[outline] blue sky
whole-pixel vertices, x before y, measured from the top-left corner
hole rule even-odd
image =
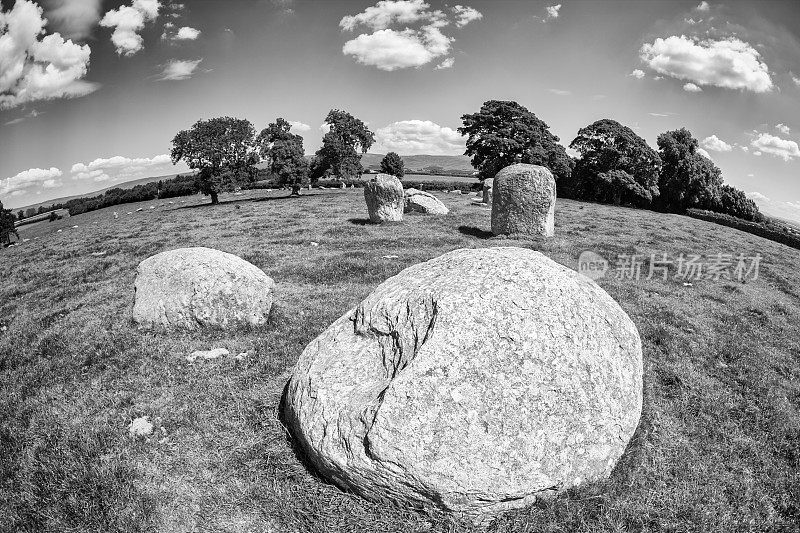
[[[548,123],[566,146],[581,127],[607,117],[629,126],[654,146],[659,132],[687,126],[719,167],[727,182],[748,192],[766,212],[800,221],[800,9],[796,1],[723,2],[481,1],[454,3],[418,0],[390,1],[213,0],[173,2],[165,0],[2,0],[0,27],[0,201],[13,207],[99,189],[147,175],[166,175],[186,170],[167,161],[173,135],[201,118],[226,115],[250,119],[259,130],[279,116],[295,123],[309,154],[320,145],[322,121],[330,108],[346,109],[369,124],[378,141],[372,152],[463,154],[463,140],[456,132],[462,114],[476,111],[486,99],[508,99],[520,102]]]

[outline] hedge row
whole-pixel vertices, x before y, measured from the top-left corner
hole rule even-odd
[[[741,219],[725,214],[699,209],[688,209],[686,214],[691,217],[737,229],[749,233],[792,247],[796,249],[800,249],[800,235],[790,232],[789,228],[776,224],[765,224],[752,222]]]

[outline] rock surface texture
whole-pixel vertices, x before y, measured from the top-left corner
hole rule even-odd
[[[556,197],[556,184],[552,173],[545,167],[527,164],[514,164],[502,169],[494,178],[492,193],[491,229],[495,235],[524,234],[551,237],[554,233],[554,213]]]
[[[141,327],[152,329],[177,329],[192,330],[202,327],[212,327],[229,328],[246,325],[262,325],[266,323],[273,300],[274,281],[260,269],[237,256],[209,248],[197,247],[177,249],[160,253],[141,262],[137,269],[133,318]]]
[[[492,178],[488,178],[483,181],[482,187],[482,191],[483,203],[490,205],[492,204],[493,191],[493,187],[494,179]]]
[[[368,210],[370,221],[374,223],[380,223],[386,221],[401,221],[403,217],[404,201],[404,193],[402,185],[398,178],[387,174],[379,174],[374,178],[364,184],[364,195]]]
[[[608,476],[638,425],[642,404],[642,356],[640,339],[634,323],[613,299],[594,282],[536,252],[519,248],[460,249],[406,269],[378,286],[359,306],[344,315],[305,348],[286,389],[285,416],[294,436],[318,471],[330,482],[370,499],[410,502],[465,515],[480,523],[502,511],[527,505],[540,496],[551,495],[582,482]]]
[[[436,215],[445,215],[449,213],[449,209],[437,198],[433,194],[421,191],[413,188],[405,189],[405,205],[404,210],[406,213],[413,212]]]

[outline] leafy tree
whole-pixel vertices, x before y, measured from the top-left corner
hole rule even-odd
[[[404,177],[404,163],[401,157],[396,152],[390,152],[381,160],[380,167],[381,172],[400,178]]]
[[[262,154],[266,154],[269,164],[270,172],[277,177],[281,184],[290,184],[293,188],[293,194],[299,194],[300,186],[307,179],[309,166],[303,147],[303,138],[290,132],[291,124],[282,118],[278,118],[275,123],[271,123],[259,135],[258,140]]]
[[[549,126],[526,108],[513,101],[498,101],[492,100],[484,103],[478,113],[462,115],[463,127],[458,128],[459,133],[468,137],[465,155],[471,156],[472,166],[478,170],[480,179],[491,178],[501,169],[518,161],[548,167],[558,179],[569,176],[572,170],[573,163],[556,136],[549,132]]]
[[[658,205],[665,210],[680,212],[692,207],[708,209],[719,203],[722,178],[720,169],[710,160],[697,152],[698,142],[686,128],[664,132],[658,138],[659,153],[662,163],[662,168],[659,178],[659,194]]]
[[[19,220],[23,220],[25,217],[24,211],[23,210],[19,210],[17,213],[17,219]]]
[[[36,209],[34,208],[28,208],[25,212],[25,217],[28,218],[32,217],[36,215]]]
[[[640,205],[647,205],[659,194],[658,180],[661,163],[658,153],[648,146],[645,140],[638,136],[629,128],[609,119],[603,119],[579,130],[577,137],[570,143],[570,148],[577,150],[580,155],[568,185],[569,194],[581,198],[604,202],[612,202],[618,205],[624,201]],[[610,175],[610,171],[623,171],[633,179],[624,178],[619,174]]]
[[[340,179],[357,178],[363,173],[359,151],[363,154],[367,152],[374,142],[374,133],[368,129],[363,122],[344,111],[334,109],[329,112],[325,121],[330,127],[330,131],[324,135],[322,146],[316,153],[316,157],[311,166],[311,176],[314,181],[325,175],[333,175]]]
[[[3,208],[2,202],[0,200],[0,245],[6,246],[10,244],[12,235],[20,239],[16,230],[15,231],[14,216],[12,210]]]
[[[171,156],[174,165],[183,159],[190,168],[198,171],[196,184],[201,193],[211,196],[211,204],[218,204],[218,193],[233,189],[242,182],[254,180],[257,171],[254,166],[259,161],[254,128],[248,120],[225,117],[206,120],[199,120],[188,130],[182,130],[173,138]],[[153,184],[155,189],[157,194],[157,186]]]
[[[720,193],[719,198],[711,208],[712,210],[716,211],[740,218],[756,222],[762,222],[766,219],[760,212],[754,201],[746,197],[744,192],[729,185],[723,184],[720,188]]]

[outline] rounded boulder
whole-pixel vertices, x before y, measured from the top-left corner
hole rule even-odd
[[[554,215],[556,196],[556,184],[553,175],[547,168],[535,165],[517,163],[504,168],[497,173],[493,181],[491,194],[492,198],[491,226],[492,232],[496,235],[523,234],[549,237],[554,235]]]
[[[404,206],[404,193],[402,185],[400,181],[397,177],[386,174],[378,174],[376,177],[365,183],[364,188],[364,195],[367,206],[370,221],[374,223],[381,223],[387,221],[402,221]]]
[[[304,349],[286,389],[284,414],[293,435],[315,468],[329,481],[374,501],[393,500],[455,512],[481,523],[504,510],[521,507],[575,485],[608,476],[637,427],[642,407],[642,350],[637,328],[619,305],[594,282],[537,252],[519,248],[460,249],[408,268],[378,286],[360,305],[345,314]]]
[[[138,265],[135,283],[135,300],[133,310],[133,319],[141,328],[169,330],[193,330],[203,327],[216,327],[225,329],[248,325],[259,326],[267,322],[274,296],[274,281],[256,266],[232,254],[203,247],[174,249],[147,258]]]
[[[436,215],[445,215],[449,213],[449,209],[437,198],[433,194],[412,188],[405,189],[405,205],[404,210],[406,213],[413,212]]]

